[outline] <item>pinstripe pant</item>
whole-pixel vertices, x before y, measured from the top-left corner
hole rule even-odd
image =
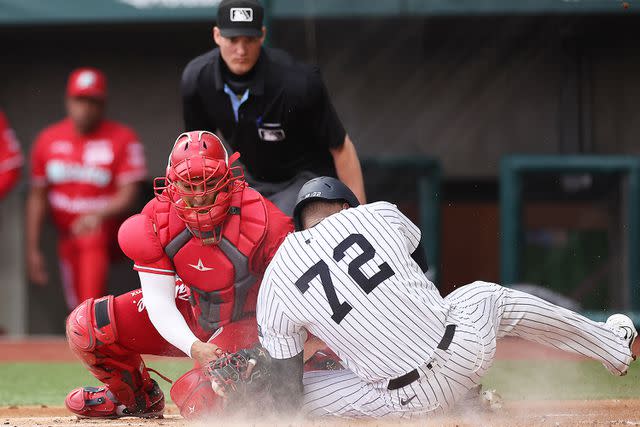
[[[402,388],[391,391],[386,388],[387,383],[370,383],[358,377],[351,370],[307,372],[304,376],[304,412],[310,416],[320,416],[331,415],[352,418],[373,417],[410,417],[429,414],[440,414],[450,408],[470,389],[479,383],[481,376],[491,367],[495,355],[497,339],[506,336],[516,336],[563,350],[583,355],[602,362],[615,372],[623,371],[631,361],[631,351],[626,343],[602,323],[592,321],[574,312],[554,305],[534,296],[487,282],[475,282],[457,289],[445,298],[452,306],[448,322],[458,325],[453,340],[447,350],[436,350],[433,358],[417,369],[421,376],[418,380]]]

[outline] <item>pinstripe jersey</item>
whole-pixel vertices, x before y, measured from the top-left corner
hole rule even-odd
[[[410,256],[420,241],[420,230],[396,206],[386,202],[377,202],[345,210],[328,217],[312,228],[288,235],[267,269],[259,292],[257,314],[261,343],[273,357],[281,359],[293,357],[302,352],[307,330],[323,340],[355,374],[369,382],[378,382],[401,376],[430,359],[445,331],[445,323],[450,307]]]

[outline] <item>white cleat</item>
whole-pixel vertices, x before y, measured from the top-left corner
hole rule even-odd
[[[633,353],[633,345],[634,341],[638,335],[638,333],[632,321],[628,316],[621,314],[612,314],[607,320],[605,324],[621,339],[627,342],[629,349],[631,350],[630,357],[626,364],[626,368],[621,372],[607,368],[615,375],[619,375],[621,376],[626,375],[629,364],[637,358]]]

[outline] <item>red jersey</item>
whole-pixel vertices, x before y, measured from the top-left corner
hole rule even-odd
[[[62,233],[68,233],[73,220],[82,215],[100,210],[107,206],[120,185],[143,180],[147,174],[143,148],[134,132],[126,126],[110,121],[102,121],[96,130],[89,134],[83,135],[76,132],[72,121],[68,118],[47,128],[38,136],[31,153],[31,180],[33,186],[46,186],[48,190],[48,199],[55,224]]]
[[[21,167],[23,163],[23,156],[18,142],[13,131],[10,127],[4,114],[0,110],[0,197],[3,197],[15,184],[19,177]]]

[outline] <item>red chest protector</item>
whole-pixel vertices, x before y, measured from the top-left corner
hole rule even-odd
[[[265,202],[259,193],[245,186],[244,190],[235,193],[232,199],[228,217],[222,225],[222,239],[218,245],[203,245],[200,240],[192,236],[169,203],[161,202],[153,204],[153,217],[158,237],[166,255],[173,265],[176,273],[191,290],[190,299],[198,319],[199,325],[205,330],[211,332],[226,324],[239,319],[245,311],[254,311],[256,307],[248,307],[256,303],[245,304],[248,292],[262,278],[253,272],[253,255],[265,238],[268,220]]]

